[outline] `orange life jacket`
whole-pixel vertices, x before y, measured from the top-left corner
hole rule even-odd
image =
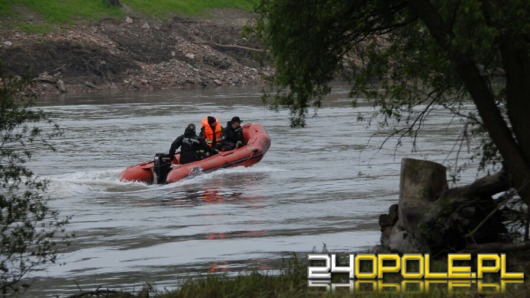
[[[204,134],[205,142],[206,142],[208,146],[212,147],[215,139],[215,143],[221,143],[222,141],[222,127],[219,122],[217,118],[216,117],[215,128],[215,133],[212,129],[209,123],[208,122],[208,117],[207,117],[202,120],[202,126],[204,129]]]

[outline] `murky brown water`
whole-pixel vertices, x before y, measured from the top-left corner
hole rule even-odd
[[[446,128],[452,118],[445,112],[433,112],[418,140],[421,152],[411,155],[410,146],[394,147],[395,141],[391,141],[382,149],[378,149],[390,128],[378,132],[376,124],[370,128],[356,121],[358,113],[371,114],[372,107],[351,108],[344,88],[334,93],[318,113],[318,117],[309,119],[306,129],[289,129],[288,112],[275,113],[266,109],[261,102],[259,90],[251,89],[217,89],[206,91],[186,91],[170,94],[155,94],[131,97],[115,96],[44,101],[40,103],[45,110],[53,113],[55,118],[66,131],[63,137],[55,141],[58,152],[43,152],[31,164],[35,171],[51,181],[50,195],[55,198],[52,205],[73,218],[68,228],[78,235],[69,251],[61,255],[62,266],[52,266],[45,272],[38,272],[30,296],[63,295],[94,289],[98,286],[139,290],[146,281],[162,288],[174,287],[179,276],[205,272],[236,271],[248,268],[275,270],[274,261],[291,252],[320,251],[325,243],[329,251],[337,252],[362,250],[377,244],[379,237],[378,216],[397,200],[401,157],[419,157],[441,162],[446,159],[460,130]],[[164,186],[119,182],[118,175],[124,167],[152,158],[155,153],[167,151],[173,139],[180,134],[188,123],[198,124],[202,118],[210,114],[218,116],[224,123],[236,114],[247,122],[257,122],[264,125],[272,139],[271,149],[262,161],[254,167],[227,169]],[[471,180],[476,173],[472,172],[463,179]]]

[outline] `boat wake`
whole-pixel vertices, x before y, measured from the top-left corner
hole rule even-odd
[[[149,192],[155,189],[159,191],[166,189],[173,190],[180,187],[191,186],[195,184],[202,185],[209,181],[218,182],[213,184],[222,184],[232,180],[241,181],[241,179],[255,179],[262,175],[270,173],[287,171],[286,170],[264,166],[256,166],[246,168],[242,167],[223,169],[209,173],[204,173],[173,183],[165,185],[148,185],[142,182],[138,182],[120,181],[118,177],[123,169],[115,169],[92,171],[70,173],[64,174],[43,176],[43,178],[49,181],[48,195],[54,198],[67,198],[75,196],[94,195],[103,195],[124,193],[129,194]]]

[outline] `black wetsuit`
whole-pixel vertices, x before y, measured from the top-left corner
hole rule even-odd
[[[186,129],[185,134],[178,137],[172,144],[169,153],[169,155],[173,158],[177,149],[181,146],[180,159],[180,164],[184,164],[192,162],[201,159],[199,152],[199,150],[204,150],[212,154],[216,152],[208,146],[205,141],[197,136],[194,131]]]
[[[237,142],[240,142],[244,145],[243,128],[241,127],[234,129],[233,129],[231,125],[231,122],[228,122],[226,127],[224,128],[222,136],[223,149],[226,151],[235,149],[236,147]]]

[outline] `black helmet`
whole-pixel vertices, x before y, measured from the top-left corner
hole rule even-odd
[[[191,134],[196,132],[196,128],[194,124],[190,123],[190,125],[189,123],[185,130],[185,134]]]
[[[212,125],[216,123],[216,118],[212,116],[208,116],[207,119],[208,117],[208,122],[211,126]]]

